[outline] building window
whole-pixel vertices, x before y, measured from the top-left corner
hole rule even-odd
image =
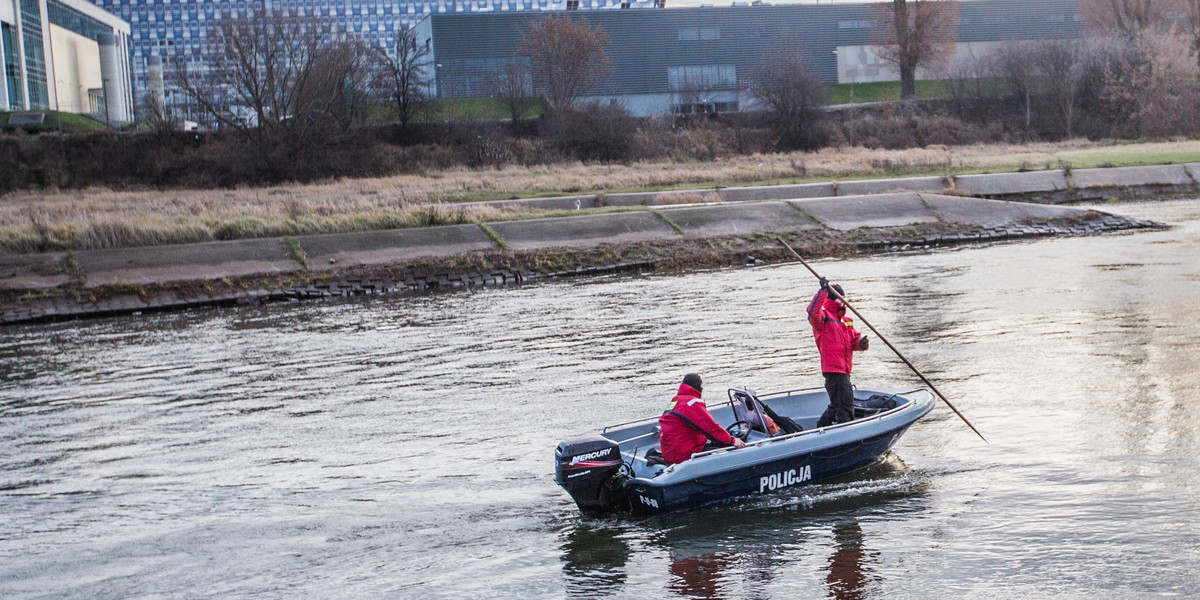
[[[671,112],[674,114],[706,114],[724,112],[736,112],[740,109],[737,101],[729,101],[727,102],[692,102],[676,103],[671,105]]]
[[[11,26],[0,22],[0,43],[1,41],[4,60],[4,70],[10,109],[23,109],[23,98],[15,32]]]
[[[678,30],[678,40],[683,41],[717,40],[721,37],[719,28],[683,28]]]
[[[49,99],[42,33],[42,24],[40,8],[37,0],[21,0],[20,4],[26,75],[26,88],[28,92],[28,110],[49,109]]]
[[[674,92],[694,92],[725,89],[733,89],[737,84],[736,65],[693,65],[668,67],[668,88]]]
[[[566,10],[578,10],[580,5],[579,0],[567,0],[566,5]]]

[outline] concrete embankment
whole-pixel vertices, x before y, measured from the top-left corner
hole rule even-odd
[[[1062,235],[1082,235],[1160,225],[1072,207],[950,195],[967,192],[990,197],[1039,197],[1056,201],[1196,191],[1200,165],[1165,166],[896,179],[647,194],[621,194],[507,201],[545,208],[645,205],[639,210],[540,219],[414,229],[0,257],[0,324],[204,306],[378,293],[413,293],[431,289],[506,284],[550,277],[647,269],[680,268],[785,259],[772,237],[782,235],[814,256]]]
[[[516,205],[550,209],[586,209],[610,206],[667,205],[683,202],[734,202],[855,196],[904,191],[934,193],[949,190],[979,198],[1017,200],[1056,204],[1092,201],[1108,198],[1127,198],[1200,192],[1200,163],[1169,165],[1082,169],[1066,169],[1002,173],[879,179],[769,186],[716,188],[673,191],[581,195],[498,201],[482,203],[498,207]]]

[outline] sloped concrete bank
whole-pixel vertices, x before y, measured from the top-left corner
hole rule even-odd
[[[953,192],[981,198],[1012,200],[1050,204],[1096,201],[1111,198],[1128,199],[1192,193],[1200,193],[1200,163],[1130,167],[1043,170],[1003,173],[873,179],[770,186],[714,188],[689,190],[582,195],[483,202],[477,204],[500,207],[521,206],[558,210],[571,210],[628,206],[661,206],[689,202],[743,202],[870,195],[893,192]]]
[[[807,256],[829,256],[923,248],[1162,227],[1156,223],[1077,208],[990,200],[926,193],[908,192],[857,196],[668,207],[627,212],[420,229],[66,253],[0,258],[0,325],[204,307],[386,294],[418,294],[438,290],[516,284],[552,278],[649,271],[667,271],[790,260],[774,238],[778,234]]]

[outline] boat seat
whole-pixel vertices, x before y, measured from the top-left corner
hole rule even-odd
[[[671,463],[665,460],[658,448],[651,448],[646,452],[645,459],[648,466],[662,465],[667,466],[671,465]]]

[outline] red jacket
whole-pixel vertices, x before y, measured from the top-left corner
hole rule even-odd
[[[675,415],[664,413],[659,420],[661,429],[660,440],[660,452],[669,463],[679,463],[690,459],[692,454],[702,451],[709,438]],[[668,406],[668,410],[677,412],[708,432],[714,438],[726,444],[733,444],[733,437],[714,421],[698,391],[688,385],[681,384],[677,395]]]
[[[845,318],[846,308],[841,303],[829,298],[826,291],[821,290],[814,297],[807,308],[808,316],[821,359],[821,369],[823,373],[843,373],[849,375],[852,369],[853,352],[861,349],[862,336],[854,329],[852,319]]]

